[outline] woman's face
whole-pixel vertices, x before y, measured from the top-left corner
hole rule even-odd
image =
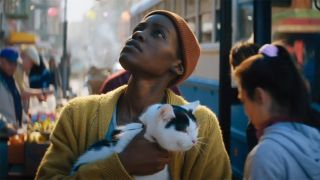
[[[15,62],[11,62],[3,58],[0,58],[0,65],[2,70],[9,76],[13,76],[15,72],[17,67],[17,63]]]
[[[33,62],[31,58],[23,52],[22,51],[21,56],[20,54],[22,60],[24,72],[25,70],[28,74],[31,69],[34,63]]]
[[[254,97],[254,99],[250,99],[246,91],[240,87],[238,87],[238,97],[241,101],[243,104],[245,112],[248,118],[257,129],[258,129],[262,126],[264,122],[267,118],[265,116],[265,108],[264,104],[261,103],[256,101]]]
[[[144,75],[147,77],[159,77],[169,72],[174,62],[177,63],[177,61],[181,62],[177,55],[178,44],[178,40],[177,33],[173,24],[169,18],[163,15],[156,14],[150,16],[146,19],[139,23],[134,30],[131,38],[127,41],[120,54],[119,60],[122,66],[127,70],[131,71],[133,75],[137,74]]]

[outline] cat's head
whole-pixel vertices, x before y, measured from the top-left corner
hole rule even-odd
[[[140,120],[146,125],[146,130],[145,137],[152,141],[156,141],[161,147],[170,151],[185,151],[196,145],[198,136],[198,125],[196,119],[194,115],[196,109],[199,104],[199,100],[182,106],[171,105],[169,104],[155,104],[148,107],[146,111],[140,116]]]

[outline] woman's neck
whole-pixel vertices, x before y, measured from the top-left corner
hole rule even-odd
[[[124,94],[123,98],[132,105],[135,110],[139,112],[140,111],[144,110],[144,108],[150,105],[155,103],[159,103],[163,101],[165,97],[165,93],[166,87],[161,87],[161,85],[160,84],[145,82],[139,82],[131,81],[128,85],[128,87]]]
[[[296,118],[290,117],[289,115],[285,114],[277,114],[279,115],[274,115],[269,117],[269,118],[264,121],[264,123],[260,125],[260,128],[258,128],[256,134],[257,132],[257,136],[259,139],[262,135],[265,129],[270,126],[277,123],[282,122],[299,122],[300,120]]]
[[[138,117],[143,111],[147,107],[152,104],[157,103],[165,102],[166,100],[166,86],[161,86],[161,83],[154,83],[137,81],[131,80],[133,81],[130,81],[126,90],[122,96],[120,97],[118,107],[119,109],[118,114],[121,116],[118,116],[120,121],[132,121]]]

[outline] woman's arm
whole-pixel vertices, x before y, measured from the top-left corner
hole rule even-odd
[[[47,90],[37,89],[29,88],[25,88],[20,92],[21,94],[21,98],[24,100],[28,100],[32,97],[36,97],[41,101],[47,100],[46,99],[48,95],[52,95],[53,94],[53,90]]]
[[[72,166],[74,162],[79,154],[79,149],[76,135],[82,130],[73,128],[74,126],[74,122],[78,117],[71,113],[71,108],[69,103],[62,111],[56,126],[50,138],[51,144],[44,156],[40,165],[35,179],[93,179],[112,179],[116,178],[123,179],[129,179],[131,178],[125,170],[122,165],[117,155],[113,154],[111,157],[87,164],[81,166],[77,172],[73,176],[69,176],[71,171]],[[85,114],[81,114],[82,116],[86,116]],[[83,123],[78,121],[77,123]]]

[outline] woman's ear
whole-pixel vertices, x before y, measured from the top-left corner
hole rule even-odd
[[[264,89],[259,87],[258,86],[255,90],[254,95],[254,99],[257,103],[262,104],[266,104],[270,102],[271,101],[271,97],[269,93]]]
[[[177,61],[175,61],[172,65],[171,69],[170,70],[174,73],[178,75],[182,75],[184,72],[184,68],[181,62],[183,61],[179,60]]]

